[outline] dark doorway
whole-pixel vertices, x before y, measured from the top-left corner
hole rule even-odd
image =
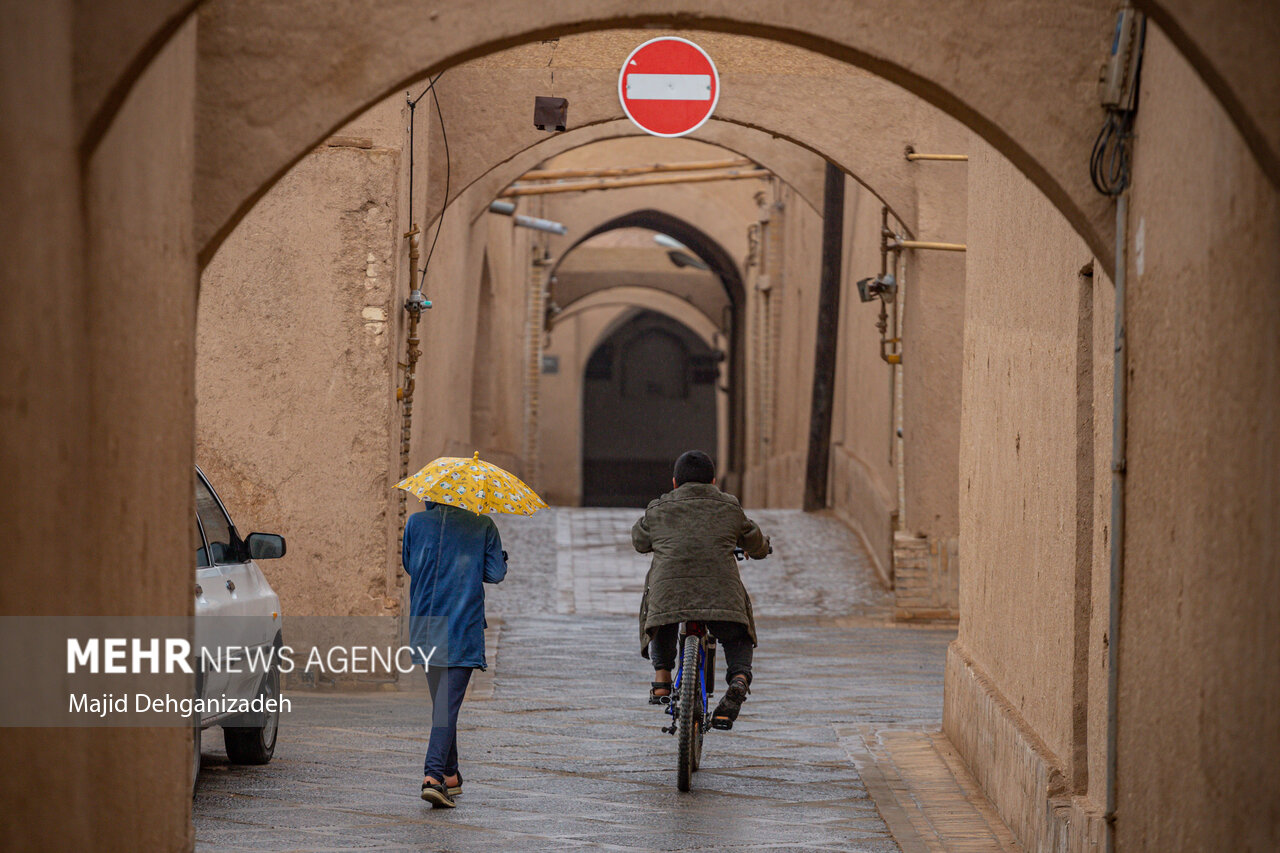
[[[596,347],[586,365],[584,382],[583,505],[641,507],[671,488],[673,460],[687,449],[702,449],[714,455],[717,442],[716,386],[720,356],[686,326],[664,315],[642,310],[615,330]]]

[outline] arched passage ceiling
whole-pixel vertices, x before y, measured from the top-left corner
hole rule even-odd
[[[266,173],[217,188],[201,231],[205,236],[244,201],[246,183],[257,187],[330,131],[426,70],[443,68],[492,51],[546,37],[596,29],[662,25],[725,31],[776,38],[858,64],[910,88],[969,123],[1032,177],[1058,205],[1079,192],[1065,167],[1088,155],[1081,131],[1098,123],[1092,85],[1110,33],[1110,0],[1066,4],[1053,0],[986,5],[978,15],[968,5],[934,0],[877,0],[812,8],[763,0],[684,0],[563,0],[554,4],[530,4],[523,0],[490,0],[482,7],[439,0],[137,0],[131,3],[77,3],[74,29],[75,85],[82,157],[91,155],[138,76],[190,13],[200,9],[201,128],[221,127],[215,144],[252,148],[268,142]],[[1207,3],[1200,0],[1136,0],[1170,36],[1225,107],[1271,181],[1280,186],[1280,6],[1270,0]],[[241,107],[254,104],[256,116],[279,117],[280,123],[237,119]],[[1075,131],[1057,147],[1044,139],[1061,130]],[[257,131],[243,139],[246,122]],[[1068,217],[1075,223],[1087,207]]]
[[[591,353],[617,328],[637,312],[647,310],[662,314],[689,328],[702,339],[709,349],[717,349],[720,343],[716,338],[720,331],[713,321],[698,312],[682,300],[668,294],[639,288],[629,288],[625,287],[594,292],[576,302],[573,308],[558,316],[555,322],[590,311],[602,310],[618,312],[613,321],[601,329],[600,333],[581,350],[580,360],[575,366],[577,370],[583,369]]]
[[[788,141],[756,129],[727,124],[713,119],[686,139],[713,144],[759,163],[793,188],[815,213],[821,210],[825,161],[818,155]],[[464,202],[461,206],[473,217],[484,211],[497,193],[528,171],[565,152],[602,142],[618,139],[649,138],[626,118],[557,134],[546,135],[536,144],[520,152],[510,159],[493,167],[463,191]],[[559,198],[579,197],[574,194],[567,194]]]
[[[421,77],[424,70],[444,68],[505,47],[571,32],[654,24],[742,33],[790,42],[859,65],[917,93],[978,131],[1044,191],[1105,263],[1110,267],[1110,204],[1090,187],[1085,167],[1099,117],[1094,84],[1111,32],[1111,0],[1085,0],[1072,4],[1041,0],[986,5],[978,15],[969,6],[928,0],[875,0],[854,4],[781,4],[767,0],[684,2],[673,0],[566,0],[552,5],[492,0],[482,8],[438,0],[353,0],[339,4],[312,0],[209,0],[201,9],[198,84],[197,239],[207,249],[271,181],[321,138],[374,102]],[[1280,128],[1272,126],[1263,167],[1273,174]],[[1276,47],[1251,38],[1253,62],[1275,56]],[[1240,86],[1230,104],[1258,104],[1248,86]],[[1235,117],[1238,124],[1267,112],[1260,108]],[[1261,8],[1266,21],[1280,13]],[[1224,75],[1205,78],[1221,85]]]
[[[732,126],[756,129],[837,162],[879,196],[914,230],[917,176],[933,166],[908,162],[903,155],[908,144],[919,150],[964,151],[970,135],[958,122],[901,88],[854,67],[801,49],[763,40],[708,33],[687,33],[717,57],[751,56],[752,62],[727,61],[721,72],[722,92],[715,116],[722,137],[733,138]],[[502,163],[547,136],[530,122],[534,96],[551,93],[568,98],[570,127],[585,128],[607,122],[625,122],[616,94],[618,57],[651,34],[627,31],[588,34],[509,50],[449,70],[436,87],[450,139],[467,141],[465,145],[451,148],[449,183],[456,193],[496,163]],[[431,157],[427,198],[436,200],[424,219],[431,220],[444,202],[445,174],[443,157]],[[439,133],[434,114],[428,113],[435,141]]]
[[[567,235],[550,235],[548,246],[555,258],[564,257],[570,248],[588,235],[621,215],[641,210],[657,211],[671,218],[695,226],[710,240],[719,245],[734,262],[739,274],[748,249],[747,230],[758,218],[758,208],[753,198],[754,193],[768,187],[763,180],[743,180],[734,182],[645,186],[579,194],[552,195],[544,197],[543,215],[568,226]]]
[[[553,289],[554,302],[562,309],[568,309],[596,293],[634,288],[640,288],[652,293],[664,293],[690,306],[719,328],[731,303],[717,276],[713,273],[690,268],[678,269],[669,260],[666,251],[656,246],[649,248],[600,248],[587,245],[577,247],[557,269]]]

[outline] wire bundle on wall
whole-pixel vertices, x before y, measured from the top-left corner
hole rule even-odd
[[[446,128],[435,86],[444,73],[443,71],[435,76],[417,98],[408,101],[410,109],[410,157],[409,180],[409,206],[411,218],[413,207],[414,166],[414,113],[417,104],[427,93],[431,93],[441,130],[446,162],[446,173],[444,203],[438,218],[437,229],[423,266],[419,272],[423,284],[443,223],[443,216],[448,204],[451,185],[451,160]]]
[[[1109,106],[1107,112],[1107,117],[1095,141],[1090,158],[1090,174],[1093,185],[1098,192],[1109,197],[1119,196],[1129,185],[1131,169],[1131,144],[1133,137],[1133,123],[1137,111],[1141,64],[1140,59],[1145,38],[1146,21],[1142,18],[1138,27],[1135,65],[1132,86],[1132,103],[1125,106]]]
[[[431,259],[443,225],[443,216],[448,204],[451,180],[451,165],[446,131],[436,89],[436,85],[445,72],[440,72],[415,100],[406,98],[410,110],[409,147],[409,204],[410,230],[404,235],[409,241],[409,295],[404,304],[404,309],[409,316],[406,344],[406,361],[401,365],[405,370],[404,384],[397,390],[397,398],[402,404],[401,445],[401,480],[408,475],[412,430],[413,395],[415,387],[416,365],[422,353],[419,347],[418,327],[423,310],[431,308],[433,304],[423,296],[422,290]],[[419,254],[419,229],[413,218],[414,204],[415,106],[429,91],[432,95],[444,142],[446,173],[444,200],[438,219],[436,232],[422,269],[417,269]],[[401,535],[403,535],[406,512],[406,492],[400,492],[399,516]],[[414,281],[415,274],[421,276],[416,287]]]
[[[1093,147],[1090,160],[1090,174],[1093,185],[1098,192],[1108,196],[1119,196],[1128,186],[1130,174],[1130,142],[1132,138],[1132,112],[1110,111]]]

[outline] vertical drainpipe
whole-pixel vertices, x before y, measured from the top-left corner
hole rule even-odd
[[[1127,352],[1125,300],[1126,296],[1127,190],[1117,196],[1114,292],[1114,347],[1111,508],[1108,655],[1106,773],[1106,850],[1110,853],[1115,850],[1115,824],[1118,794],[1117,788],[1118,658],[1122,587],[1124,563],[1126,446],[1127,392]]]
[[[546,272],[550,262],[549,253],[543,240],[535,237],[532,242],[530,264],[530,276],[527,305],[525,405],[524,479],[533,488],[539,488],[538,478],[539,450],[539,398],[546,311]]]
[[[845,176],[841,169],[828,161],[825,178],[820,283],[806,474],[803,508],[807,512],[825,508],[827,504],[831,437],[840,312],[844,193]]]

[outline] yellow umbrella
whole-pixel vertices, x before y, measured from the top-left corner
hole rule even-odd
[[[437,458],[417,473],[399,482],[396,486],[422,499],[463,508],[478,514],[494,512],[500,513],[530,515],[548,505],[517,477],[497,466],[480,460],[477,451],[472,458],[446,457]]]

